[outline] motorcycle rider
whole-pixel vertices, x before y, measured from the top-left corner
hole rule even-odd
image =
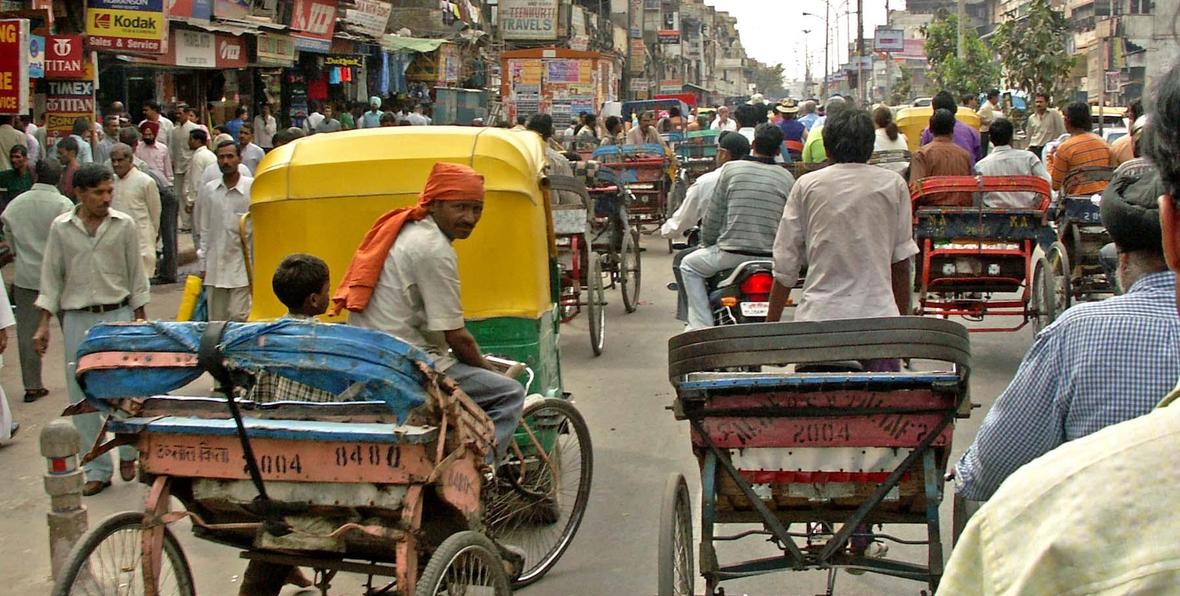
[[[782,146],[782,131],[775,125],[764,122],[756,127],[751,156],[744,160],[729,163],[719,176],[713,196],[703,218],[701,238],[702,248],[685,257],[679,265],[688,302],[688,331],[713,326],[713,315],[708,296],[707,280],[721,271],[738,266],[747,261],[768,258],[771,254],[779,220],[794,182],[793,175],[774,162]]]
[[[680,237],[693,227],[699,225],[702,214],[707,210],[724,165],[732,161],[745,159],[750,154],[750,145],[744,136],[732,131],[725,131],[718,138],[718,148],[716,157],[717,169],[699,177],[687,190],[685,199],[672,216],[660,227],[660,235],[665,238],[673,238]],[[679,267],[684,257],[701,248],[693,241],[689,247],[677,253],[673,261],[673,271],[678,290],[677,319],[687,322],[687,299]]]

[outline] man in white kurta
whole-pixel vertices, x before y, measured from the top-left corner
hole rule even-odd
[[[146,272],[154,272],[156,261],[156,245],[160,224],[161,204],[158,187],[153,178],[134,167],[132,150],[129,146],[120,143],[113,146],[110,151],[111,164],[115,174],[112,207],[131,216],[135,221],[139,239],[140,252]]]
[[[229,141],[218,145],[216,159],[224,176],[203,186],[198,199],[197,216],[197,229],[200,238],[197,255],[208,299],[210,320],[245,321],[249,314],[251,305],[249,282],[246,260],[250,257],[243,249],[240,224],[241,218],[249,210],[252,179],[239,173],[240,157],[237,145]],[[243,241],[248,247],[251,241],[248,235]]]

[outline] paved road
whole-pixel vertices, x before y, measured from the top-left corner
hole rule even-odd
[[[673,317],[675,295],[663,287],[671,279],[670,258],[662,241],[644,238],[642,305],[636,313],[625,315],[617,293],[609,292],[607,349],[599,359],[592,356],[584,317],[562,328],[564,382],[589,422],[595,449],[594,487],[586,518],[570,550],[546,578],[523,593],[531,595],[649,595],[655,593],[657,537],[660,495],[667,475],[678,471],[687,477],[694,504],[699,505],[699,475],[688,444],[687,427],[665,410],[673,397],[666,375],[666,341],[682,327]],[[12,404],[23,427],[15,443],[0,449],[0,470],[4,471],[5,498],[0,503],[0,581],[5,593],[45,593],[48,588],[48,551],[44,518],[48,506],[39,481],[44,466],[36,447],[37,432],[63,407],[60,343],[54,342],[47,359],[46,379],[53,394],[33,405],[20,403],[20,381],[14,348],[9,350],[10,365],[0,372],[0,383],[17,399]],[[1007,383],[1032,339],[1028,329],[1016,333],[973,335],[974,369],[971,379],[972,399],[987,406]],[[243,565],[233,550],[193,540],[182,523],[176,528],[194,569],[201,594],[233,594]],[[822,593],[827,575],[816,572],[774,575],[727,584],[729,594],[773,595]],[[87,500],[92,525],[111,512],[142,508],[143,486],[117,483],[101,495]],[[837,594],[913,594],[925,586],[888,578],[839,574]],[[148,314],[165,319],[175,314],[180,286],[157,288]],[[953,461],[974,435],[985,410],[976,410],[974,417],[957,425]],[[721,556],[752,558],[769,554],[764,543],[749,539],[721,552]],[[914,561],[923,561],[924,549],[893,547],[889,555]],[[343,594],[359,594],[354,577],[336,581]],[[897,531],[901,536],[916,537],[925,531],[918,527]],[[950,527],[950,502],[943,504],[943,525]]]

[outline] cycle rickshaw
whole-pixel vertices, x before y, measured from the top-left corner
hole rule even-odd
[[[628,218],[630,226],[656,228],[664,222],[674,209],[670,202],[672,179],[675,169],[663,146],[656,144],[628,145],[604,146],[594,151],[593,158],[600,164],[600,168],[613,171],[618,183],[622,184],[633,197],[628,209]]]
[[[107,423],[115,439],[94,449],[91,456],[126,442],[140,446],[140,479],[151,486],[145,511],[119,514],[98,525],[74,550],[54,594],[70,594],[93,582],[102,594],[130,586],[157,595],[161,578],[169,581],[169,593],[196,594],[194,578],[168,525],[189,517],[198,537],[241,549],[243,558],[313,568],[322,594],[339,571],[368,575],[367,594],[453,594],[472,587],[496,595],[539,580],[559,559],[575,536],[589,496],[593,456],[587,426],[561,388],[553,271],[556,254],[541,172],[545,160],[539,138],[486,128],[424,127],[363,130],[301,139],[269,153],[257,172],[251,209],[257,270],[272,270],[287,253],[308,252],[323,256],[338,280],[371,222],[391,208],[413,203],[433,164],[441,160],[468,164],[484,174],[487,190],[483,220],[469,240],[457,243],[467,325],[486,351],[506,357],[506,375],[526,374],[527,398],[520,425],[500,458],[490,460],[491,421],[420,352],[389,335],[348,326],[285,320],[265,324],[141,323],[95,327],[80,351],[79,372],[90,406],[120,412]],[[249,389],[265,373],[334,394],[334,401],[253,403]],[[208,371],[222,390],[207,398],[164,395]],[[275,318],[284,311],[270,291],[255,286],[253,319]],[[169,511],[170,496],[180,499],[184,511]],[[515,573],[508,577],[503,557]]]
[[[1057,314],[1059,286],[1045,257],[1035,255],[1035,248],[1053,236],[1047,219],[1050,199],[1049,183],[1043,179],[1029,176],[980,177],[932,177],[913,182],[911,197],[914,203],[914,237],[918,244],[916,284],[919,293],[916,314],[940,317],[961,316],[970,320],[981,320],[988,316],[1017,316],[1022,321],[1014,327],[972,327],[972,331],[1016,331],[1031,321],[1037,332],[1053,321]],[[1039,196],[1039,204],[1033,209],[995,209],[980,207],[921,206],[922,200],[938,194],[1004,192],[1029,192]],[[1015,297],[1003,295],[1017,293]]]
[[[718,594],[723,581],[781,571],[828,570],[827,595],[832,594],[838,568],[861,570],[920,581],[935,590],[942,573],[943,557],[939,512],[943,491],[943,477],[951,447],[954,420],[967,402],[970,350],[967,330],[957,323],[918,316],[817,322],[768,323],[719,327],[679,334],[669,341],[669,377],[676,391],[673,413],[690,424],[692,449],[701,467],[700,552],[694,557],[692,506],[685,478],[677,473],[668,478],[662,502],[658,557],[658,595],[694,595],[694,567],[698,560],[706,596]],[[781,552],[776,556],[732,563],[719,561],[715,544],[747,538],[768,541]],[[926,564],[866,556],[870,543],[887,541],[926,545]],[[917,372],[864,372],[871,361],[905,358],[939,361],[942,369]],[[906,541],[870,529],[877,524],[925,524],[926,540]],[[761,526],[723,535],[720,524],[756,524]],[[730,372],[761,367],[763,372]]]
[[[1076,302],[1101,300],[1117,293],[1116,281],[1108,275],[1100,260],[1100,250],[1112,241],[1101,221],[1099,202],[1095,202],[1092,195],[1079,196],[1070,194],[1067,190],[1088,182],[1109,182],[1113,176],[1113,169],[1104,167],[1085,167],[1071,171],[1062,185],[1063,190],[1059,193],[1054,216],[1057,233],[1056,240],[1045,247],[1047,261],[1060,288],[1056,305],[1060,313]]]

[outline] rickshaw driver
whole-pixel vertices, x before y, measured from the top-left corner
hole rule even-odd
[[[395,209],[379,218],[361,242],[333,299],[332,315],[348,308],[350,324],[393,334],[433,356],[436,369],[444,372],[489,415],[495,426],[497,451],[503,450],[516,427],[524,404],[524,388],[517,382],[499,373],[483,356],[477,342],[465,328],[456,253],[451,242],[469,237],[483,214],[484,177],[468,166],[450,163],[436,163],[415,207]]]

